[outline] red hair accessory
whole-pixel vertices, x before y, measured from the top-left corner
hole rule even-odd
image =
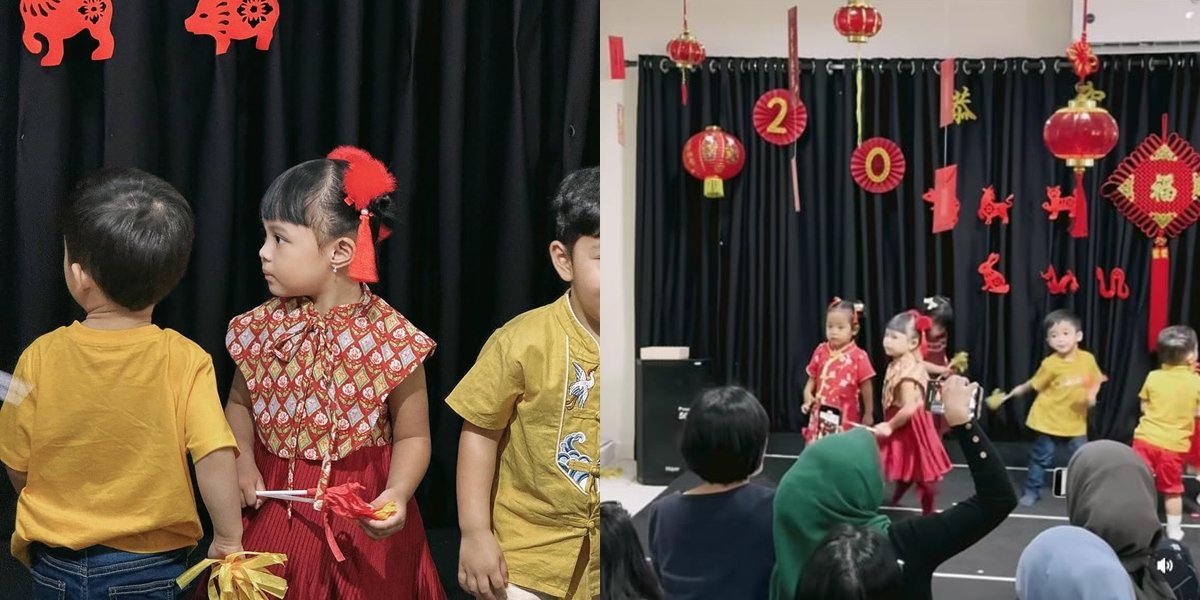
[[[360,220],[356,242],[356,250],[349,268],[350,279],[362,282],[373,283],[378,281],[375,257],[375,244],[370,227],[370,218],[376,215],[368,208],[374,199],[392,192],[397,188],[395,179],[384,164],[364,150],[353,146],[339,146],[327,155],[328,159],[345,161],[349,164],[343,177],[343,185],[346,195],[345,202],[359,212]],[[384,227],[380,227],[379,241],[385,240],[391,232]]]
[[[860,318],[861,314],[864,310],[864,305],[860,302],[851,302],[852,324],[856,326],[860,324]],[[828,306],[827,311],[836,308],[841,303],[845,301],[842,298],[835,296]]]
[[[919,337],[919,351],[922,358],[924,357],[927,350],[927,332],[932,328],[932,319],[928,316],[923,314],[916,310],[909,310],[908,313],[914,317],[914,328],[917,332]]]

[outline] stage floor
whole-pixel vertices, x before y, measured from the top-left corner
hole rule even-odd
[[[1019,506],[1000,526],[979,542],[945,563],[934,575],[933,596],[938,599],[1011,600],[1015,597],[1014,576],[1019,555],[1036,535],[1049,528],[1068,523],[1065,499],[1043,496],[1041,501],[1029,508]],[[799,434],[773,434],[769,442],[763,473],[753,481],[773,487],[792,464],[804,446]],[[968,470],[956,443],[946,445],[955,467],[941,484],[937,502],[938,509],[944,509],[973,495],[974,487]],[[997,447],[1009,468],[1010,478],[1019,495],[1024,486],[1029,444],[1020,443],[998,443]],[[1200,520],[1190,514],[1198,509],[1194,500],[1200,485],[1193,479],[1189,479],[1183,526],[1186,534],[1183,543],[1194,556],[1200,556]],[[898,506],[886,506],[883,511],[896,521],[920,515],[915,491],[910,491]],[[677,493],[697,485],[700,481],[694,474],[686,473],[673,482],[662,495]],[[645,542],[648,524],[648,511],[643,509],[634,516],[634,524]],[[1065,453],[1058,457],[1064,467],[1067,457]],[[891,496],[890,485],[885,495]]]

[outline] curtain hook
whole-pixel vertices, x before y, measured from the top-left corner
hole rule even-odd
[[[1146,60],[1147,66],[1147,68],[1148,72],[1152,72],[1155,70],[1153,57],[1151,57],[1151,59],[1147,61]]]
[[[669,73],[669,67],[667,66],[668,60],[667,58],[663,58],[660,60],[659,67],[663,74]]]
[[[972,74],[968,67],[969,67],[968,61],[964,59],[962,65],[962,73],[966,75],[970,75]]]
[[[731,73],[735,72],[734,62],[732,58],[727,59],[726,70]],[[741,67],[737,68],[744,73],[744,70],[741,70]],[[744,60],[743,63],[744,66]]]
[[[718,73],[717,60],[713,59],[714,60],[709,60],[705,61],[708,65],[708,69],[711,74],[714,74]]]
[[[933,63],[931,68],[935,74],[940,76],[940,69],[941,61],[936,61],[936,59]]]
[[[1006,59],[1002,59],[998,61],[1003,67],[1002,75],[1007,75],[1009,68],[1009,61]]]
[[[833,75],[833,64],[831,60],[827,60],[825,64],[825,69],[828,75],[831,76]]]
[[[1044,59],[1039,59],[1039,68],[1040,66],[1039,74],[1044,74],[1046,70],[1046,64]]]

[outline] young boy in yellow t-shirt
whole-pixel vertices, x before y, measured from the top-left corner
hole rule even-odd
[[[1133,449],[1145,462],[1154,476],[1157,490],[1165,497],[1164,503],[1167,515],[1167,536],[1177,541],[1182,539],[1182,495],[1184,488],[1182,482],[1184,455],[1189,449],[1195,417],[1200,414],[1200,375],[1193,370],[1197,357],[1197,334],[1191,327],[1177,325],[1163,329],[1158,336],[1157,351],[1162,367],[1149,373],[1140,392],[1142,415],[1134,434]]]
[[[10,396],[0,409],[0,459],[19,494],[11,553],[32,570],[35,597],[95,598],[154,594],[173,598],[179,590],[174,580],[186,570],[188,554],[202,536],[187,460],[194,461],[199,488],[216,530],[207,556],[217,559],[241,550],[242,527],[235,464],[236,442],[224,418],[210,355],[179,333],[151,324],[152,309],[176,286],[187,267],[193,239],[192,213],[183,197],[167,182],[137,169],[106,169],[87,176],[70,196],[64,220],[64,278],[72,298],[88,313],[85,319],[39,337],[21,354],[14,377],[22,383],[23,398]]]
[[[1094,405],[1101,385],[1105,379],[1092,354],[1078,347],[1083,338],[1082,320],[1069,310],[1055,310],[1044,319],[1046,341],[1054,353],[1044,359],[1034,376],[1005,395],[1004,400],[1033,391],[1038,393],[1027,418],[1026,425],[1038,434],[1031,451],[1026,488],[1018,503],[1024,506],[1031,506],[1039,500],[1046,471],[1053,468],[1056,448],[1066,445],[1072,455],[1087,442],[1087,412]]]
[[[464,420],[457,465],[458,512],[462,534],[458,583],[468,592],[481,599],[536,600],[567,598],[590,600],[599,596],[599,498],[596,479],[599,469],[599,387],[600,273],[599,168],[590,168],[566,176],[553,202],[558,238],[550,246],[551,261],[561,278],[570,284],[569,292],[553,303],[518,316],[491,335],[477,361],[446,401]]]

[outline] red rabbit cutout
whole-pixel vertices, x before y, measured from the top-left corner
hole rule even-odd
[[[221,55],[228,51],[231,40],[256,39],[256,50],[268,50],[273,37],[273,31],[279,17],[279,9],[278,0],[200,0],[194,13],[185,20],[185,27],[189,32],[199,35],[211,35],[216,41],[216,54]]]
[[[92,60],[105,60],[111,58],[114,50],[114,40],[111,32],[112,0],[20,0],[20,11],[25,27],[22,40],[26,48],[35,55],[41,52],[42,44],[35,36],[39,34],[45,39],[48,50],[39,63],[43,66],[55,66],[61,64],[64,53],[64,40],[72,37],[85,30],[99,43],[91,56]]]
[[[977,270],[983,278],[984,284],[981,289],[987,292],[997,294],[1007,294],[1011,288],[1003,274],[995,270],[995,266],[999,261],[1000,255],[994,252],[989,254],[987,260],[980,264]]]

